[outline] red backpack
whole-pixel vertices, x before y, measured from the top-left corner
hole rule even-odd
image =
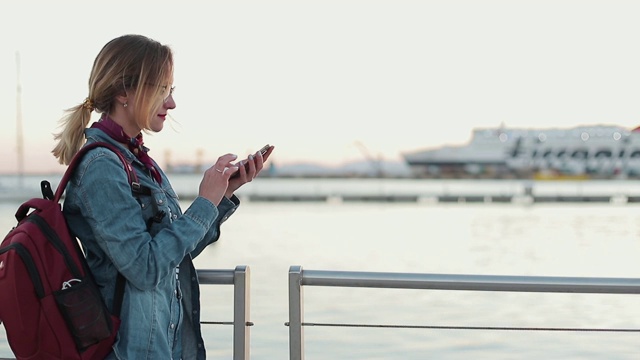
[[[123,297],[125,281],[123,275],[118,274],[112,314],[108,311],[90,272],[83,253],[76,238],[71,235],[61,209],[60,200],[69,179],[83,155],[89,150],[99,146],[109,148],[117,154],[122,162],[133,187],[138,184],[136,174],[114,145],[106,143],[92,143],[82,148],[72,160],[62,178],[54,196],[48,181],[41,182],[43,199],[36,198],[28,200],[19,207],[15,215],[18,223],[0,243],[0,321],[4,325],[10,347],[17,359],[102,359],[110,353],[120,322],[119,315]]]

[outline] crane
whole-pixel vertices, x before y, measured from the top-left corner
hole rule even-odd
[[[381,156],[379,155],[377,158],[373,156],[367,147],[363,143],[359,141],[355,141],[354,143],[357,147],[371,165],[374,172],[374,177],[383,177],[384,175]]]

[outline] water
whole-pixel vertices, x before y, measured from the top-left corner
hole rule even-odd
[[[232,218],[224,224],[222,238],[195,260],[197,268],[233,268],[237,265],[250,265],[251,276],[251,354],[252,359],[288,359],[287,271],[292,264],[308,269],[466,274],[611,277],[639,277],[640,233],[640,205],[599,203],[518,205],[514,204],[346,203],[245,202]],[[640,329],[640,297],[632,295],[539,294],[435,291],[420,290],[305,287],[305,321],[323,323],[529,327],[622,328]],[[503,359],[638,359],[638,333],[507,331],[305,327],[305,359],[459,359],[480,358]],[[232,321],[232,286],[203,285],[203,321]],[[210,359],[231,359],[232,327],[211,325],[203,327]],[[0,203],[0,229],[14,226],[13,215],[19,203]],[[0,357],[10,356],[5,342]]]

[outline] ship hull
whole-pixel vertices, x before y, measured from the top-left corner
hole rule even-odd
[[[598,178],[627,178],[640,176],[640,133],[639,129],[630,130],[619,126],[598,125],[559,129],[520,129],[498,128],[474,129],[471,142],[458,146],[444,146],[439,148],[423,150],[402,154],[415,176],[447,178],[470,177],[509,178],[571,178],[575,179]]]

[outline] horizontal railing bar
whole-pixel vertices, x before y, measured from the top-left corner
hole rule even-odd
[[[197,273],[200,284],[210,284],[233,285],[234,283],[234,274],[235,270],[231,269],[230,270],[220,269],[198,269]]]
[[[435,274],[413,273],[358,272],[342,271],[309,270],[302,270],[301,285],[316,286],[357,287],[381,288],[424,289],[449,290],[493,291],[524,292],[579,293],[634,294],[640,294],[640,279],[634,278],[605,278],[571,277],[519,276],[483,275]]]
[[[234,322],[232,321],[201,321],[201,324],[210,325],[234,325]],[[245,323],[245,326],[254,326],[254,323],[249,321]]]
[[[573,332],[640,332],[640,329],[628,328],[582,328],[568,327],[564,328],[556,327],[515,327],[493,326],[466,326],[444,325],[404,325],[382,324],[361,324],[339,323],[325,323],[303,322],[301,326],[334,327],[346,327],[369,328],[392,328],[415,329],[427,329],[450,330],[480,330],[503,331],[542,331]],[[288,322],[284,324],[288,327]]]

